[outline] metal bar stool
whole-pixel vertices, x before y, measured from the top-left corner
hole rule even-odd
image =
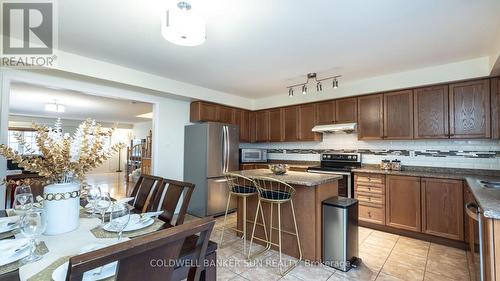
[[[233,196],[241,197],[243,200],[243,208],[242,212],[243,222],[243,231],[236,228],[228,228],[242,234],[242,238],[244,241],[243,252],[244,256],[246,254],[247,218],[247,198],[251,196],[257,196],[257,190],[255,186],[255,182],[251,179],[238,174],[230,173],[225,173],[224,175],[226,179],[229,192],[223,225],[222,226],[222,231],[220,240],[219,244],[222,249],[223,239],[224,233],[227,227],[226,228],[227,215],[232,195]],[[261,209],[261,217],[264,225],[265,225],[264,216],[263,217],[262,206]],[[267,232],[264,226],[265,235],[267,239]],[[253,223],[254,221],[250,221],[248,222]],[[254,220],[257,221],[256,216]]]
[[[254,178],[259,196],[258,205],[255,218],[258,216],[259,210],[262,214],[262,203],[270,203],[270,227],[269,240],[266,235],[266,239],[262,239],[254,236],[255,232],[256,222],[254,222],[251,239],[250,242],[248,258],[251,259],[261,254],[270,249],[272,245],[277,246],[279,251],[279,269],[282,276],[286,275],[290,271],[302,260],[302,252],[301,248],[293,202],[292,198],[296,192],[292,186],[286,183],[276,179],[268,177],[261,177],[257,178]],[[285,270],[283,272],[282,255],[282,232],[283,232],[296,236],[297,245],[299,252],[299,258],[297,262],[291,265]],[[281,223],[281,205],[290,201],[294,225],[295,233],[284,230],[282,230]],[[273,226],[273,206],[276,205],[278,214],[278,243],[272,242],[272,231],[277,229]],[[254,239],[265,242],[268,247],[250,257],[253,240]]]

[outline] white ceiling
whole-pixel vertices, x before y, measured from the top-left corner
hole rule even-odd
[[[332,74],[342,74],[344,80],[352,80],[453,62],[489,55],[500,24],[500,0],[426,0],[412,1],[390,0],[326,0],[322,1],[286,0],[192,0],[193,7],[205,16],[207,24],[207,41],[203,45],[195,47],[182,47],[173,45],[162,38],[160,30],[160,14],[166,0],[58,0],[59,18],[59,48],[65,51],[132,68],[193,84],[250,98],[258,98],[284,94],[286,85],[304,81],[303,76],[309,72],[319,72],[320,77]]]
[[[149,121],[152,119],[135,117],[138,115],[152,112],[152,105],[147,103],[133,101],[121,99],[114,99],[95,96],[69,90],[48,88],[36,85],[20,83],[11,83],[9,107],[9,114],[43,117],[58,117],[64,119],[83,120],[91,118],[101,122],[122,123],[128,124],[132,123]],[[65,106],[65,112],[61,113],[49,112],[44,110],[45,104],[54,102],[55,99],[58,103]]]

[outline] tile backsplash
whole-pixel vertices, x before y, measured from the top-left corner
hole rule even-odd
[[[300,142],[278,143],[241,143],[240,148],[262,148],[268,150],[268,158],[274,160],[320,161],[320,153],[329,152],[357,152],[362,153],[362,163],[367,164],[378,164],[383,159],[400,159],[403,165],[460,168],[487,169],[500,170],[500,141],[496,140],[431,140],[391,141],[387,140],[381,141],[359,141],[356,134],[335,133],[333,134],[324,134],[322,142]]]

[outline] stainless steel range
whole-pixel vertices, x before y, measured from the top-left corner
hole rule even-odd
[[[343,176],[342,180],[339,180],[339,196],[354,198],[354,190],[353,183],[354,179],[352,170],[361,167],[361,154],[357,153],[325,153],[321,155],[321,159],[320,166],[309,167],[307,171],[311,173],[334,174]]]

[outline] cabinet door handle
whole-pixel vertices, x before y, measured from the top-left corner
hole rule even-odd
[[[372,218],[371,211],[368,211],[368,215],[371,219],[371,216]]]

